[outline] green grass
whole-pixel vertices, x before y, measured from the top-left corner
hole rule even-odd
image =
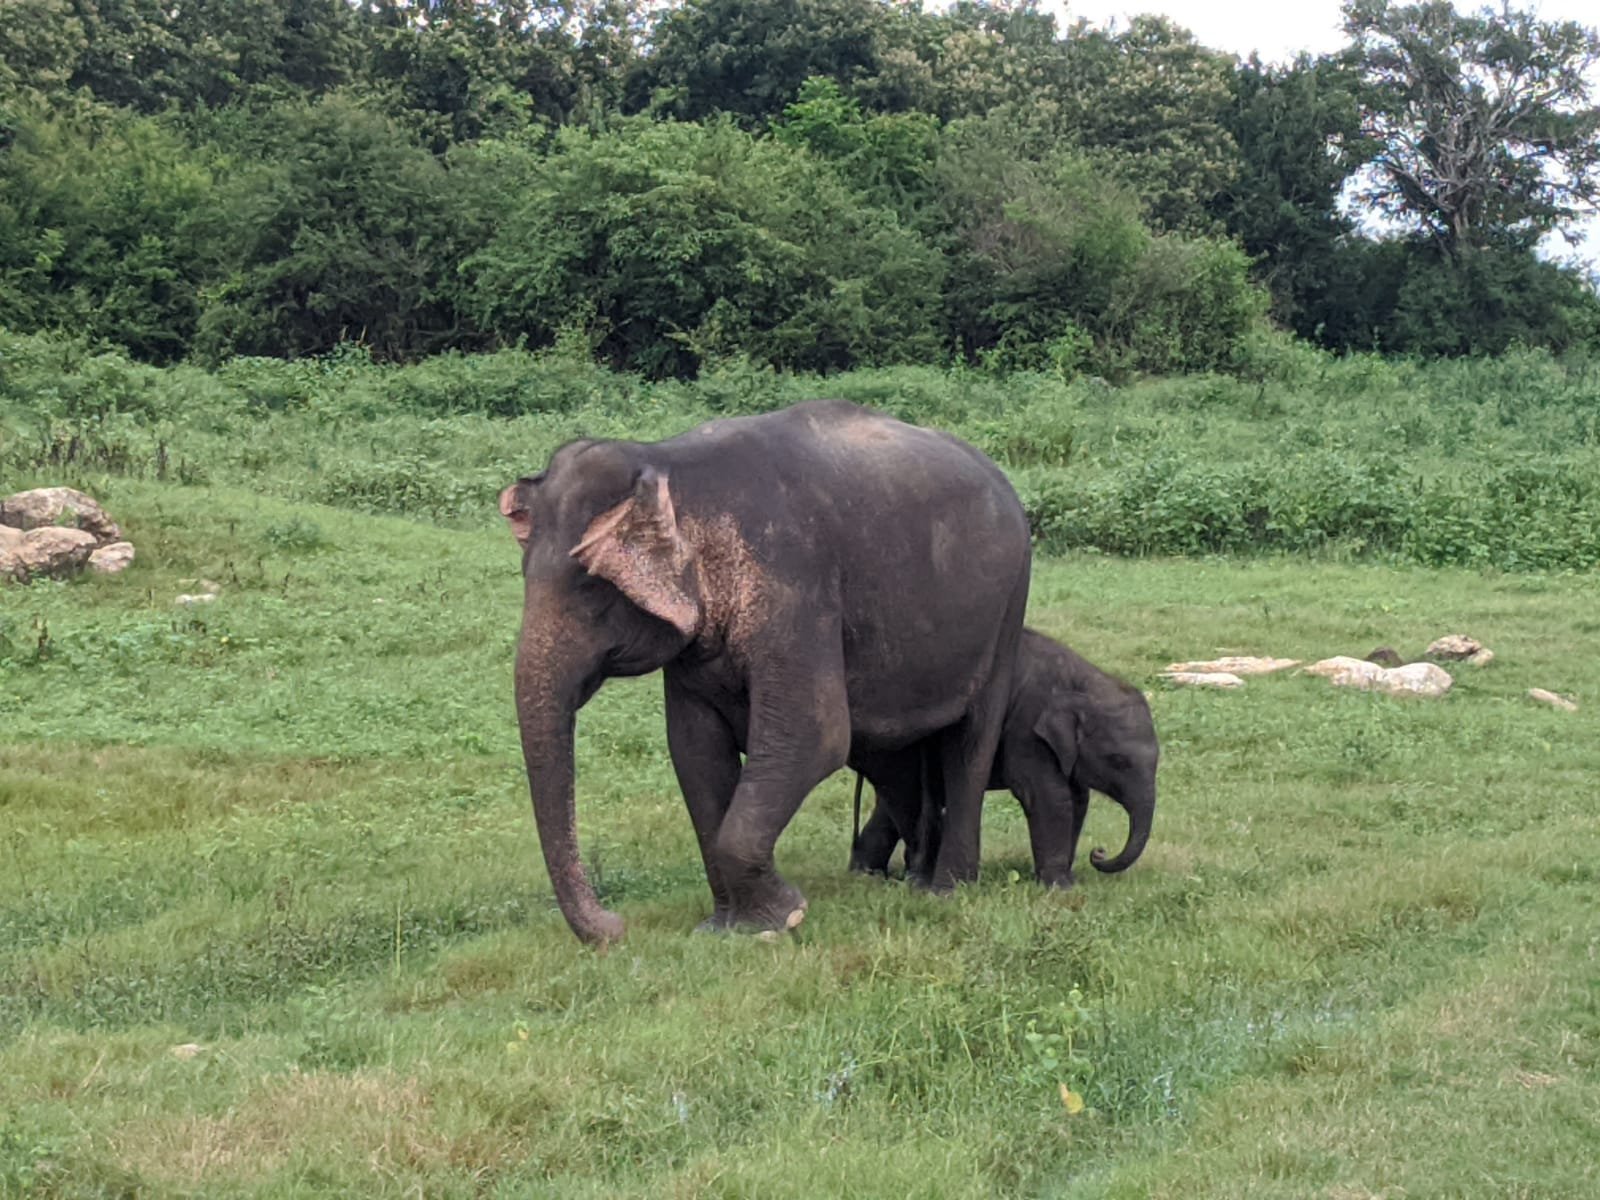
[[[0,590],[0,1196],[181,1195],[1179,1197],[1589,1197],[1600,1193],[1600,933],[1593,902],[1600,871],[1600,702],[1590,678],[1600,647],[1594,576],[1433,571],[1280,559],[1128,561],[1090,554],[1040,561],[1029,620],[1149,689],[1164,751],[1156,835],[1138,867],[1058,896],[1032,886],[1020,810],[1001,795],[987,805],[983,881],[946,901],[847,874],[849,778],[819,787],[779,844],[779,864],[813,902],[799,934],[778,944],[689,935],[709,901],[666,754],[657,679],[610,683],[579,718],[582,843],[603,896],[630,920],[628,939],[605,955],[579,948],[555,910],[540,860],[516,743],[509,675],[520,601],[513,542],[481,521],[454,530],[224,486],[182,486],[114,475],[95,481],[141,554],[125,576]],[[1254,680],[1238,694],[1170,690],[1154,678],[1166,661],[1234,650],[1308,658],[1393,645],[1411,654],[1444,631],[1471,632],[1499,655],[1436,703],[1345,693],[1303,676]],[[1120,844],[1120,813],[1097,801],[1085,844]],[[171,602],[197,576],[223,585],[215,605],[183,611]],[[1579,713],[1556,713],[1523,698],[1535,684],[1576,696]],[[1082,1093],[1091,1111],[1068,1115],[1060,1085]]]

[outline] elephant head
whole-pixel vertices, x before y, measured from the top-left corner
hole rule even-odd
[[[663,666],[693,640],[703,618],[695,551],[677,517],[669,474],[645,461],[642,447],[631,443],[578,441],[558,449],[544,472],[517,480],[500,494],[500,510],[523,549],[524,611],[515,669],[515,687],[521,737],[542,851],[559,906],[576,936],[589,943],[612,941],[623,933],[622,919],[600,905],[583,869],[577,844],[574,799],[574,734],[576,714],[608,677],[643,674]]]
[[[1048,746],[1080,809],[1085,808],[1088,791],[1099,791],[1119,803],[1129,815],[1129,835],[1121,852],[1109,859],[1104,848],[1096,847],[1090,853],[1091,864],[1102,873],[1122,872],[1139,860],[1150,835],[1156,803],[1155,781],[1160,751],[1147,701],[1136,689],[1101,675],[1090,692],[1062,691],[1034,722],[1033,735]],[[1075,847],[1077,828],[1070,839]],[[1074,819],[1081,824],[1081,810]]]

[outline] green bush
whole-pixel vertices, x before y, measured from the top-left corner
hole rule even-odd
[[[939,255],[886,212],[855,196],[828,166],[801,149],[753,137],[724,121],[696,125],[638,120],[621,122],[604,132],[564,128],[546,157],[510,144],[485,147],[500,195],[512,199],[487,246],[463,263],[469,305],[477,323],[502,341],[549,345],[563,330],[583,329],[603,362],[655,378],[690,376],[704,360],[743,355],[789,369],[832,370],[863,363],[927,359],[938,350],[934,321],[942,267]]]
[[[448,521],[489,505],[498,488],[495,479],[463,477],[462,471],[447,469],[421,455],[408,455],[380,461],[343,460],[330,465],[314,490],[314,498],[328,504],[370,512]]]
[[[1600,567],[1600,472],[1573,464],[1481,466],[1465,476],[1424,479],[1395,466],[1354,461],[1334,454],[1311,455],[1297,461],[1218,467],[1192,464],[1163,453],[1125,474],[1080,481],[1057,472],[1018,473],[1018,488],[1036,536],[1048,550],[1091,549],[1130,555],[1172,555],[1333,552],[1341,556],[1371,556],[1429,566],[1476,566],[1508,571]]]
[[[1514,570],[1589,569],[1600,564],[1600,412],[1594,402],[1597,368],[1589,359],[1518,350],[1498,359],[1422,362],[1281,352],[1269,344],[1256,378],[1215,372],[1121,386],[1052,371],[999,373],[973,368],[875,368],[816,378],[733,357],[711,362],[698,380],[653,382],[596,368],[568,344],[548,352],[441,356],[411,367],[377,364],[360,346],[301,361],[234,359],[212,374],[194,367],[153,368],[73,339],[0,333],[0,487],[31,482],[88,485],[113,474],[235,486],[426,521],[490,523],[498,488],[541,465],[558,445],[580,435],[658,440],[715,415],[763,412],[816,396],[837,396],[956,433],[982,448],[1012,473],[1041,546],[1135,555],[1306,554]],[[313,548],[302,530],[278,530],[269,540],[289,550]]]
[[[259,144],[236,147],[240,165],[222,186],[207,229],[219,248],[222,271],[208,286],[193,345],[196,356],[214,364],[236,354],[294,357],[326,353],[344,342],[360,342],[381,359],[413,358],[461,343],[463,321],[454,303],[453,272],[463,253],[477,239],[481,216],[468,201],[470,193],[439,159],[413,143],[406,132],[358,96],[335,93],[318,102],[280,103],[249,137]]]
[[[429,359],[393,376],[386,390],[392,403],[403,410],[431,414],[473,413],[495,417],[509,417],[537,413],[568,412],[585,405],[625,411],[639,387],[638,381],[627,375],[602,369],[586,356],[549,352],[537,354],[508,349],[486,354],[469,355],[454,353]]]
[[[1232,242],[1150,232],[1138,194],[1084,156],[1060,153],[1044,163],[1011,155],[985,122],[964,122],[949,131],[938,167],[947,220],[954,231],[954,263],[947,292],[950,318],[964,339],[963,349],[1000,371],[1051,371],[1069,379],[1083,371],[1120,379],[1130,375],[1238,369],[1247,362],[1248,339],[1264,331],[1268,295],[1249,280],[1249,258]]]
[[[64,330],[119,346],[140,360],[171,363],[187,355],[199,319],[202,290],[213,246],[198,219],[213,204],[214,180],[209,164],[158,120],[81,103],[54,112],[44,106],[19,103],[4,122],[10,131],[0,152],[0,326],[22,331]]]

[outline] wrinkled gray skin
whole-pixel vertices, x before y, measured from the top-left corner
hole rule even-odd
[[[1099,847],[1091,851],[1091,862],[1100,872],[1119,872],[1134,864],[1144,850],[1153,820],[1159,747],[1148,705],[1139,690],[1093,666],[1067,647],[1032,629],[1023,630],[1018,663],[999,749],[986,786],[991,790],[1010,790],[1022,804],[1028,824],[1037,880],[1062,889],[1073,884],[1073,865],[1091,790],[1102,792],[1121,804],[1129,815],[1130,833],[1122,852],[1110,860]],[[937,853],[940,822],[933,797],[925,795],[921,759],[914,749],[872,756],[861,773],[872,782],[878,796],[874,812],[852,846],[851,869],[886,874],[895,847],[904,839],[908,875],[917,882],[928,878],[930,852]]]
[[[500,508],[524,549],[525,603],[515,674],[518,714],[540,842],[559,906],[577,937],[603,943],[623,934],[622,919],[600,906],[580,861],[575,825],[573,747],[575,715],[607,678],[663,670],[669,751],[699,843],[714,906],[704,928],[790,929],[803,918],[805,899],[774,869],[774,843],[811,788],[848,762],[917,745],[933,764],[931,779],[943,794],[943,836],[927,873],[936,889],[977,877],[982,795],[1010,691],[1030,573],[1029,528],[1016,495],[996,465],[963,441],[839,401],[812,401],[770,414],[717,420],[660,443],[581,440],[558,449],[544,471],[505,488]]]

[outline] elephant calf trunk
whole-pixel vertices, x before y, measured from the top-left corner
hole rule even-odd
[[[1103,873],[1120,873],[1135,864],[1145,849],[1151,829],[1155,804],[1154,795],[1136,801],[1123,803],[1129,815],[1130,827],[1129,836],[1122,850],[1113,858],[1108,858],[1104,847],[1095,847],[1090,853],[1090,862],[1095,869]]]

